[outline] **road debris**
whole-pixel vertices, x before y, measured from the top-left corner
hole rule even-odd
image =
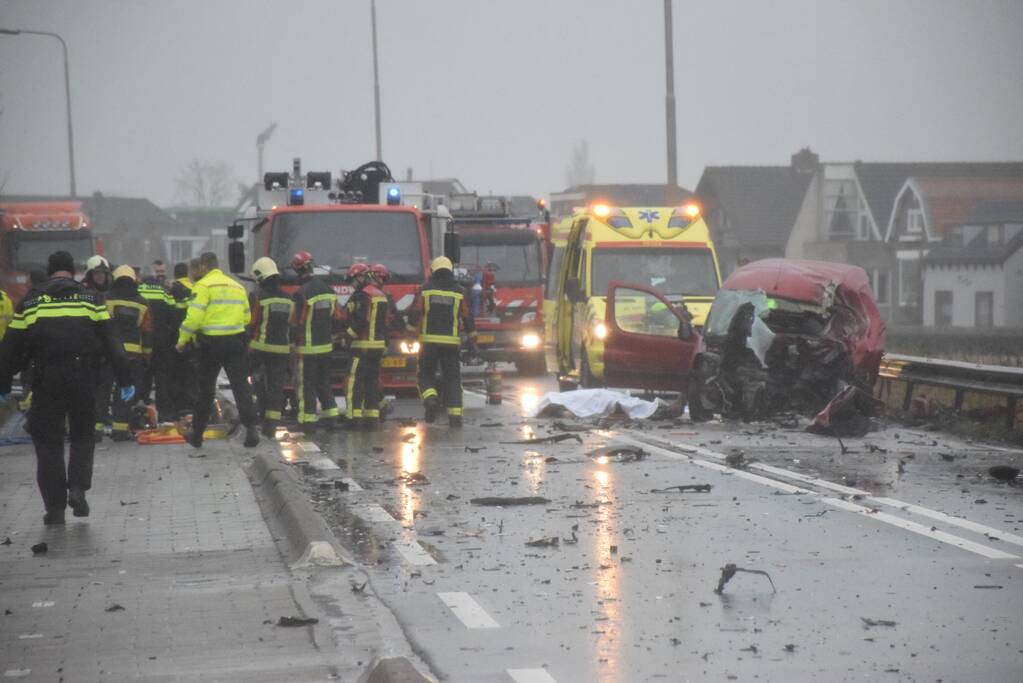
[[[744,573],[757,574],[765,576],[769,582],[772,588],[772,592],[777,592],[772,580],[768,572],[762,570],[748,569],[738,567],[734,564],[730,563],[721,568],[721,575],[719,579],[718,584],[714,592],[720,595],[722,593],[725,586],[737,573]]]
[[[398,480],[408,485],[427,485],[431,483],[426,476],[419,472],[411,472],[403,471]]]
[[[485,428],[491,428],[502,427],[504,423],[496,422],[490,422],[486,423],[482,423],[478,426]]]
[[[649,456],[648,452],[641,448],[635,446],[609,445],[586,453],[592,459],[600,460],[605,463],[613,461],[622,463],[629,462],[636,462],[644,459]]]
[[[9,536],[5,537],[4,541],[0,543],[0,545],[7,546],[12,545],[12,542]]]
[[[486,447],[475,447],[465,446],[464,448],[464,452],[472,453],[473,454],[478,453]]]
[[[741,450],[735,449],[737,450],[725,456],[725,463],[729,466],[735,469],[744,469],[754,462],[755,462],[755,459],[747,459]]]
[[[999,481],[1007,483],[1015,483],[1016,480],[1020,472],[1020,469],[1014,467],[1003,465],[997,465],[989,468],[988,473],[991,477]]]
[[[305,617],[281,616],[275,624],[280,627],[301,627],[309,625],[317,624],[319,620],[317,618]]]
[[[710,492],[713,486],[709,484],[684,484],[682,485],[677,485],[660,488],[651,489],[649,493],[665,493],[676,492],[681,493],[689,491],[696,492]]]
[[[873,619],[862,617],[860,618],[864,625],[864,628],[875,627],[893,627],[897,626],[897,622],[891,620],[877,619]]]
[[[41,542],[31,546],[31,550],[34,555],[46,554],[48,551],[48,544],[45,542]]]
[[[541,505],[551,503],[549,499],[537,496],[521,497],[483,497],[470,499],[471,505],[486,506],[499,506],[503,507],[512,506]]]
[[[563,432],[582,432],[591,431],[593,426],[580,423],[573,423],[556,420],[551,426],[552,430]]]
[[[556,535],[551,537],[546,537],[527,541],[524,545],[531,547],[558,547],[560,540]]]
[[[974,585],[973,588],[976,589],[1002,589],[1005,587],[1001,585]]]
[[[122,605],[115,603],[105,609],[105,613],[106,612],[110,613],[123,611],[126,609]]]
[[[368,580],[360,584],[353,580],[350,582],[351,592],[356,593],[363,593],[368,583]]]
[[[783,650],[788,653],[792,653],[795,652],[796,646],[795,644],[790,643],[784,645]]]
[[[126,501],[120,500],[122,501],[119,501],[121,506],[139,505],[139,501]]]
[[[575,440],[580,444],[584,443],[578,434],[572,433],[564,433],[562,434],[556,434],[545,437],[537,437],[513,441],[502,441],[501,444],[510,445],[552,444],[570,440]]]

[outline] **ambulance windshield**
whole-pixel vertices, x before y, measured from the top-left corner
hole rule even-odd
[[[699,248],[628,248],[599,247],[592,250],[592,296],[606,296],[609,282],[618,280],[640,284],[670,295],[713,296],[719,287],[710,249]]]

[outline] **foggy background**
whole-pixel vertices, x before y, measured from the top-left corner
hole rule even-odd
[[[788,164],[789,155],[808,144],[826,160],[1007,160],[1023,158],[1023,2],[937,0],[844,2],[814,0],[702,2],[674,1],[680,185],[691,189],[709,164]],[[0,27],[55,31],[64,37],[69,47],[78,191],[148,197],[162,205],[177,201],[175,180],[192,158],[229,164],[234,181],[252,183],[256,178],[255,136],[273,120],[280,124],[266,148],[265,169],[289,170],[292,156],[302,156],[305,170],[351,168],[374,157],[370,0],[282,2],[227,0],[62,2],[17,0],[0,3]],[[384,158],[398,178],[411,166],[417,177],[457,176],[472,190],[543,195],[562,189],[573,145],[586,138],[597,182],[661,182],[665,181],[663,7],[661,0],[618,2],[590,0],[377,0]],[[0,35],[0,178],[6,193],[67,193],[67,156],[62,62],[59,44],[49,37]]]

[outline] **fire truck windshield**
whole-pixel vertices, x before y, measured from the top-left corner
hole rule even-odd
[[[461,263],[472,268],[484,268],[491,263],[496,265],[495,284],[509,286],[533,284],[541,283],[541,264],[539,243],[535,240],[525,244],[488,244],[482,245],[464,244],[461,248]]]
[[[94,254],[91,236],[88,231],[47,231],[38,232],[24,231],[15,231],[9,234],[11,263],[13,268],[20,271],[45,270],[49,255],[60,250],[68,251],[74,258],[77,267],[83,267],[86,260]]]
[[[421,281],[423,277],[423,259],[417,223],[414,214],[401,212],[347,211],[308,211],[278,214],[274,220],[270,255],[281,264],[289,263],[293,254],[300,250],[307,250],[312,254],[317,264],[344,270],[354,263],[381,263],[388,267],[395,281]]]
[[[666,294],[698,296],[713,296],[718,289],[716,273],[710,250],[697,248],[612,248],[593,248],[592,255],[592,296],[605,296],[610,281],[619,280],[641,284]]]

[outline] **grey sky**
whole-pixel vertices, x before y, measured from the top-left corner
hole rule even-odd
[[[674,0],[680,184],[693,188],[706,164],[786,164],[791,153],[808,144],[828,160],[1023,160],[1023,1],[972,1]],[[351,168],[374,156],[369,1],[157,0],[14,0],[0,3],[0,26],[56,31],[69,42],[79,191],[148,196],[163,205],[174,201],[176,175],[192,157],[229,163],[239,180],[252,181],[256,173],[254,137],[272,120],[280,124],[267,148],[266,169],[289,169],[292,156],[301,156],[307,169]],[[385,160],[398,176],[410,165],[418,177],[454,175],[481,192],[546,194],[561,189],[572,144],[587,137],[599,182],[663,182],[665,176],[662,0],[378,0]],[[67,174],[62,63],[57,41],[38,37],[0,35],[0,174],[11,193],[66,192]]]

